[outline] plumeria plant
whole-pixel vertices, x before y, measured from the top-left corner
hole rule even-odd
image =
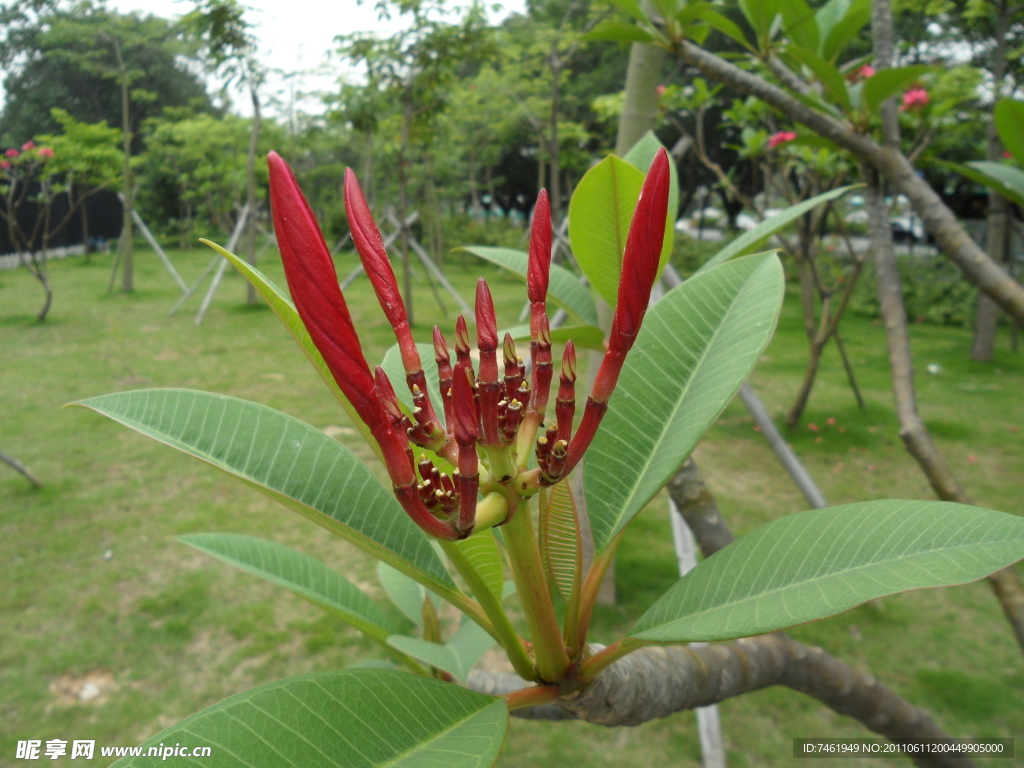
[[[529,351],[521,355],[513,331],[500,335],[489,285],[478,282],[474,318],[458,317],[452,337],[435,327],[432,345],[416,345],[388,255],[353,172],[345,174],[345,201],[355,245],[398,344],[379,366],[367,362],[320,230],[293,174],[278,154],[270,153],[270,199],[291,298],[234,254],[217,248],[264,296],[387,469],[388,486],[338,441],[284,413],[232,397],[186,390],[151,389],[100,396],[78,403],[228,472],[377,558],[384,591],[418,629],[409,634],[354,584],[316,560],[272,542],[242,535],[192,534],[180,538],[192,546],[291,590],[346,621],[382,646],[388,659],[372,666],[292,677],[230,697],[155,736],[145,746],[182,743],[211,745],[219,766],[487,766],[497,760],[512,710],[570,701],[645,646],[746,637],[824,617],[898,590],[968,582],[1024,557],[1024,520],[998,512],[939,502],[879,501],[800,513],[766,525],[706,560],[657,600],[626,635],[605,647],[587,643],[597,588],[629,523],[678,469],[751,372],[774,331],[785,284],[775,253],[747,254],[800,212],[781,214],[731,244],[692,277],[647,308],[665,258],[673,173],[666,153],[647,142],[642,170],[613,157],[584,177],[570,207],[572,237],[590,285],[615,303],[608,338],[594,340],[594,300],[578,276],[551,261],[551,222],[545,193],[537,199],[528,254],[473,250],[526,277]],[[483,652],[497,642],[522,680],[519,689],[497,697],[470,688],[469,670]],[[557,371],[555,349],[568,329],[552,327],[548,301],[558,304],[602,355],[581,409],[575,343],[565,339]],[[595,558],[584,572],[580,518],[569,477],[580,465]],[[452,630],[438,619],[441,599],[464,616]],[[522,615],[514,621],[505,605],[515,592]],[[601,239],[616,245],[602,257],[590,245]],[[145,758],[127,758],[118,765],[148,764]]]

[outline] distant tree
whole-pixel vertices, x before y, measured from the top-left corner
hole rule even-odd
[[[88,4],[41,19],[44,27],[37,39],[50,64],[91,78],[96,98],[108,101],[116,97],[120,103],[119,122],[122,128],[122,150],[124,154],[122,177],[124,206],[120,253],[123,291],[131,292],[134,287],[133,254],[133,219],[135,188],[132,166],[133,136],[139,124],[138,118],[147,105],[158,109],[159,93],[145,86],[154,80],[150,67],[155,63],[172,62],[170,70],[177,71],[173,61],[186,50],[180,30],[164,19],[136,14],[121,15]]]
[[[89,46],[89,37],[74,41],[59,41],[48,34],[56,24],[66,20],[78,21],[86,25],[100,25],[116,17],[127,26],[142,30],[164,29],[170,39],[129,55],[141,73],[132,85],[156,96],[150,101],[133,103],[131,130],[134,137],[133,152],[140,151],[139,128],[146,119],[160,115],[164,107],[190,107],[195,111],[216,113],[203,82],[187,63],[193,52],[169,21],[150,16],[124,15],[90,5],[70,6],[62,0],[8,0],[0,3],[0,67],[4,72],[3,85],[7,98],[0,114],[0,139],[7,145],[19,145],[37,133],[59,131],[60,127],[49,111],[58,104],[77,120],[90,123],[106,120],[109,125],[121,125],[121,96],[101,74],[76,66],[70,66],[66,57],[56,55],[58,45],[81,53]]]
[[[197,219],[219,231],[230,230],[234,218],[246,199],[247,159],[246,146],[252,131],[250,121],[231,116],[220,119],[207,115],[179,115],[171,112],[162,119],[151,119],[145,126],[146,149],[138,169],[140,184],[140,207],[144,206],[157,220],[177,223],[182,248],[188,248],[194,240],[194,230]],[[265,183],[265,171],[260,181]]]
[[[253,110],[253,118],[250,130],[246,169],[246,203],[248,211],[246,247],[248,263],[256,265],[255,237],[256,229],[256,154],[262,125],[259,90],[266,78],[266,69],[259,61],[256,40],[251,31],[251,25],[244,17],[246,8],[234,0],[197,0],[195,10],[185,18],[185,26],[200,38],[211,69],[221,73],[228,84],[236,83],[248,90]],[[257,292],[249,285],[247,295],[249,304],[257,303]]]
[[[403,0],[393,3],[382,0],[376,6],[382,18],[395,14],[408,18],[409,26],[387,38],[357,34],[338,37],[343,57],[367,67],[368,87],[397,102],[401,109],[397,153],[400,221],[406,219],[408,206],[408,154],[416,134],[430,129],[431,121],[446,107],[450,85],[491,52],[491,39],[482,7],[476,4],[470,6],[456,24],[446,21],[446,8],[442,0]],[[407,232],[402,230],[405,298],[411,323],[413,312]]]
[[[48,279],[47,265],[49,244],[73,219],[74,215],[82,209],[87,199],[101,190],[116,187],[121,180],[122,153],[117,147],[122,132],[104,123],[88,124],[77,121],[62,110],[54,109],[53,118],[63,129],[62,134],[41,136],[22,145],[21,150],[9,149],[0,161],[0,193],[3,197],[0,216],[6,225],[10,239],[22,263],[41,284],[45,294],[44,303],[37,316],[40,321],[45,320],[52,303],[52,288]],[[59,214],[56,209],[55,202],[62,197],[66,204]]]

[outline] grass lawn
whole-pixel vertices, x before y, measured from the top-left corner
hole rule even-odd
[[[168,539],[187,532],[232,530],[271,538],[317,556],[380,598],[370,558],[229,477],[87,411],[60,409],[69,401],[118,390],[159,386],[205,389],[266,403],[328,431],[366,456],[345,416],[268,309],[246,307],[244,280],[228,272],[202,327],[192,325],[198,295],[174,318],[166,314],[179,292],[151,252],[139,250],[135,294],[106,293],[110,256],[53,263],[54,308],[44,325],[33,321],[42,293],[24,271],[0,272],[0,449],[21,459],[45,481],[40,491],[0,464],[0,766],[13,766],[17,739],[96,739],[98,745],[134,745],[183,717],[236,692],[285,676],[345,666],[377,651],[352,630],[295,597]],[[1024,736],[1024,663],[987,584],[899,595],[793,631],[793,635],[871,673],[929,711],[955,736]],[[915,324],[913,331],[921,411],[954,470],[979,504],[1024,515],[1024,353],[1011,354],[1002,335],[993,365],[968,361],[969,331]],[[887,497],[931,498],[926,481],[902,448],[890,397],[883,329],[869,319],[850,317],[842,328],[868,408],[858,411],[832,349],[826,355],[805,419],[820,429],[799,429],[791,441],[832,503]],[[636,728],[610,730],[591,725],[513,722],[501,766],[697,766],[701,756],[692,712]],[[732,404],[694,455],[737,534],[806,506],[738,404]],[[772,688],[723,703],[721,713],[730,767],[790,764],[793,737],[869,735],[856,723],[795,692]],[[659,498],[637,519],[627,534],[618,559],[619,605],[598,610],[593,640],[607,641],[622,632],[677,576],[665,503]],[[771,411],[780,415],[795,392],[807,353],[796,302],[788,301],[779,331],[752,380]],[[479,272],[491,277],[501,324],[512,325],[525,295],[518,280],[455,255],[447,268],[451,280],[467,298]],[[394,342],[365,280],[349,290],[350,307],[372,362]],[[452,303],[444,320],[424,280],[416,284],[416,334],[427,342],[432,322],[453,326]],[[195,278],[211,258],[209,251],[171,252],[187,282]],[[261,268],[283,285],[280,262],[267,258]],[[343,275],[355,262],[343,257],[338,266]],[[78,701],[83,684],[96,696]]]

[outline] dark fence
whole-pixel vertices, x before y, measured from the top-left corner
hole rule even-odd
[[[118,238],[121,232],[123,212],[122,205],[115,190],[103,190],[89,197],[84,205],[85,211],[76,211],[69,222],[49,242],[50,248],[60,248],[83,244],[87,230],[89,240],[95,243]],[[18,211],[18,221],[24,231],[30,234],[43,207],[27,200]],[[51,209],[51,222],[58,222],[68,213],[68,203],[66,195],[60,195],[53,203]],[[14,252],[6,221],[0,218],[0,255]],[[6,201],[0,197],[0,209],[6,205]],[[36,193],[38,189],[31,189],[29,197]]]

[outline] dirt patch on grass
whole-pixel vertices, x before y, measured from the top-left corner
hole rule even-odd
[[[50,691],[56,697],[50,706],[64,707],[78,704],[101,705],[105,703],[112,692],[116,690],[117,686],[113,673],[107,670],[98,669],[79,676],[66,673],[55,679],[49,686]]]

